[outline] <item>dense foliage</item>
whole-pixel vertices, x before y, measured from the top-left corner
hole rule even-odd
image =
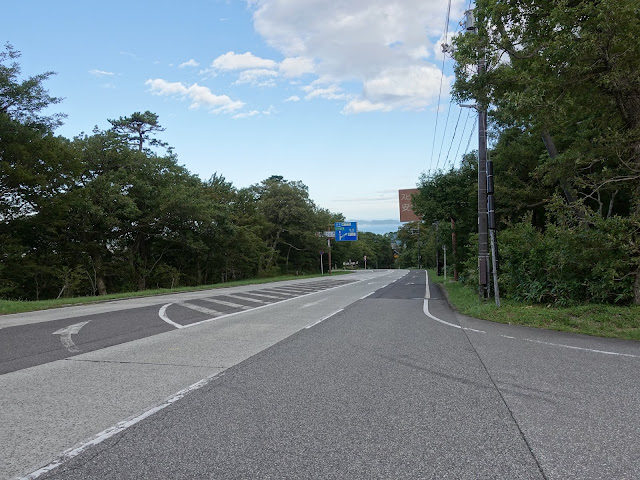
[[[505,294],[537,302],[566,303],[592,301],[640,303],[640,44],[636,33],[640,31],[640,6],[636,0],[560,1],[536,0],[477,0],[475,12],[477,32],[458,36],[455,40],[456,77],[453,97],[462,103],[475,102],[489,110],[493,142],[490,153],[494,162],[500,251],[500,278]],[[437,172],[421,179],[421,193],[415,204],[429,222],[459,218],[457,233],[469,236],[474,230],[468,208],[473,209],[473,190],[461,189],[457,182],[473,164],[464,160],[461,167],[447,172]],[[474,277],[476,247],[460,250],[455,265],[462,270],[466,264],[469,279]],[[480,58],[486,58],[486,70],[479,73],[476,67]]]
[[[44,108],[59,102],[42,87],[50,72],[20,81],[19,53],[7,44],[0,60],[0,298],[21,299],[41,299],[204,284],[285,273],[319,273],[320,251],[327,250],[327,239],[315,235],[343,217],[314,205],[303,182],[291,181],[275,175],[251,187],[238,189],[217,174],[205,182],[180,165],[172,149],[155,136],[163,131],[157,115],[149,111],[109,120],[113,128],[80,135],[71,140],[52,134],[62,117],[42,115]],[[365,254],[373,267],[392,267],[393,255],[388,238],[364,232],[358,242],[343,242],[332,247],[334,266],[351,259],[361,262]],[[328,270],[328,254],[322,257]]]

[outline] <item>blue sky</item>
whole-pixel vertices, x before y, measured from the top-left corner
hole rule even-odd
[[[447,57],[443,76],[441,47],[449,2],[442,0],[294,0],[70,1],[33,0],[29,2],[4,2],[1,41],[10,43],[23,54],[20,60],[24,76],[51,70],[58,73],[45,84],[52,95],[66,98],[56,109],[69,115],[57,133],[67,137],[109,126],[107,119],[147,110],[155,112],[166,129],[160,137],[174,147],[180,163],[205,180],[217,172],[238,187],[246,187],[275,174],[307,184],[312,199],[320,206],[345,215],[348,220],[398,219],[398,189],[414,188],[422,172],[457,162],[464,151],[475,148],[475,140],[469,143],[476,120],[472,112],[454,105],[450,110],[448,90],[452,79],[452,60]],[[467,0],[452,0],[448,36],[458,31]],[[436,130],[436,115],[441,81],[442,90]]]

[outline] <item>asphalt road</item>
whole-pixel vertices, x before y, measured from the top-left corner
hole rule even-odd
[[[424,272],[368,273],[350,284],[219,317],[207,318],[184,312],[184,301],[209,309],[211,302],[180,298],[153,307],[162,321],[158,306],[170,320],[181,326],[169,331],[0,376],[1,424],[9,426],[10,435],[0,432],[0,458],[10,459],[0,476],[36,472],[40,478],[462,478],[580,478],[638,478],[640,474],[640,417],[638,375],[640,371],[640,344],[494,324],[464,317],[451,311],[437,286],[426,286]],[[267,300],[276,290],[232,293],[234,304],[241,297]],[[75,447],[50,465],[54,448]],[[68,320],[65,328],[88,320],[78,315]],[[27,417],[47,407],[49,416]],[[8,449],[6,445],[15,436],[18,445]],[[39,391],[47,400],[32,401]],[[78,342],[80,348],[90,346],[90,340]],[[25,429],[37,438],[26,441]],[[193,390],[175,394],[189,384]],[[47,446],[44,452],[24,451]],[[187,309],[207,317],[207,311]],[[15,399],[5,392],[13,386]]]

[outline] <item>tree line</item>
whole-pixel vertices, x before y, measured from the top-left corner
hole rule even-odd
[[[148,111],[109,120],[111,127],[68,139],[53,133],[65,116],[42,113],[61,99],[50,96],[43,84],[53,71],[22,79],[18,52],[8,43],[0,54],[0,270],[0,298],[30,300],[209,284],[260,276],[320,272],[320,251],[327,250],[327,240],[316,235],[345,217],[315,205],[305,184],[275,175],[247,188],[237,188],[217,173],[205,182],[178,163],[177,153],[157,136],[164,130],[157,115]],[[362,232],[358,242],[333,243],[332,255],[335,266],[350,259],[358,261],[366,254],[370,267],[391,267],[394,259],[388,237]]]
[[[640,30],[640,13],[636,0],[616,0],[507,2],[500,0],[477,0],[475,12],[477,33],[460,35],[454,40],[455,78],[453,97],[459,103],[474,102],[489,111],[491,147],[489,153],[494,163],[499,247],[499,278],[502,291],[511,297],[536,302],[567,304],[582,302],[640,303],[640,45],[637,34]],[[449,231],[441,230],[441,241],[452,249],[451,226],[454,219],[458,242],[457,254],[449,258],[465,280],[477,284],[477,156],[466,155],[458,167],[423,175],[414,205],[427,221],[448,225]],[[487,71],[477,72],[479,58],[486,58]]]

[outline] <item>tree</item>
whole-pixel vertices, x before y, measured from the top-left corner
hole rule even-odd
[[[152,134],[166,130],[158,124],[158,115],[147,110],[143,113],[135,112],[131,115],[127,117],[120,117],[116,120],[109,119],[113,131],[122,136],[131,146],[135,147],[138,151],[142,152],[145,147],[145,143],[154,147],[167,147],[166,143],[152,137]]]
[[[525,134],[517,139],[525,144],[527,135],[540,139],[548,154],[539,157],[533,173],[544,187],[560,188],[578,220],[588,224],[594,223],[583,205],[605,218],[618,214],[630,217],[627,227],[634,230],[632,244],[640,245],[640,229],[632,226],[640,224],[640,93],[640,44],[637,40],[640,23],[636,0],[600,0],[526,1],[477,0],[476,12],[478,35],[461,35],[455,40],[456,78],[453,95],[459,101],[475,100],[489,108],[496,129],[518,129]],[[635,260],[634,302],[640,304],[640,261]],[[480,74],[472,69],[481,55],[486,55],[488,69]],[[542,203],[548,203],[553,195],[548,189]],[[640,260],[640,248],[630,254]]]
[[[22,55],[11,44],[5,43],[5,51],[0,52],[0,115],[4,115],[21,124],[43,131],[50,131],[61,124],[64,114],[41,115],[40,112],[51,105],[59,103],[63,100],[58,97],[52,97],[44,87],[43,82],[56,73],[48,71],[20,81],[21,68],[17,60]]]

